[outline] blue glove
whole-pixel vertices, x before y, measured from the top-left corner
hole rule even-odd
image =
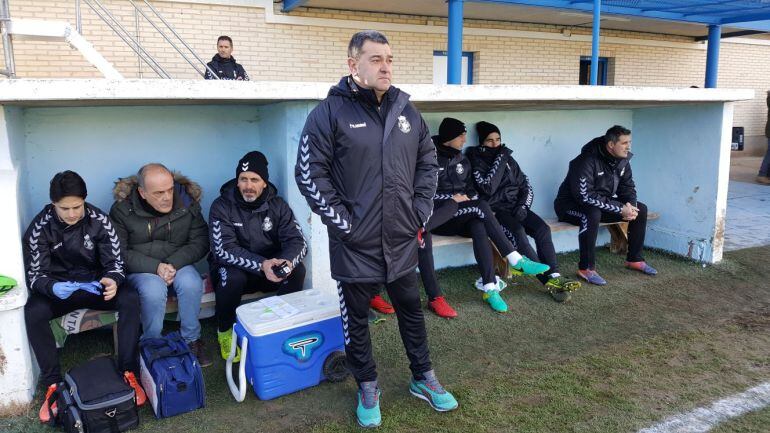
[[[52,291],[57,297],[61,299],[65,299],[69,297],[74,292],[79,289],[78,283],[72,282],[58,282],[53,284]]]
[[[97,281],[92,281],[94,282],[78,283],[78,289],[97,295],[102,295],[103,289],[101,283]]]

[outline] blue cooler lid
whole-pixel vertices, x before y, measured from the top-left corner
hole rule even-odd
[[[291,293],[286,295],[264,298],[257,301],[239,306],[236,310],[236,315],[238,320],[250,336],[263,336],[337,317],[340,313],[338,297],[330,294],[322,294],[320,290],[312,289]]]

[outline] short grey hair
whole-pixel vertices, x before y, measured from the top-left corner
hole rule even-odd
[[[147,172],[153,169],[159,169],[164,171],[168,173],[173,179],[173,173],[164,165],[160,163],[148,163],[140,168],[137,173],[137,178],[138,186],[144,190],[145,188],[145,180]]]
[[[389,45],[389,43],[385,35],[375,30],[366,30],[355,33],[350,41],[348,48],[348,57],[357,59],[360,55],[364,44],[367,41],[371,41],[377,43]]]

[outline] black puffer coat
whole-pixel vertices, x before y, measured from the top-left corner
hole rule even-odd
[[[125,273],[120,240],[109,218],[98,208],[86,203],[84,218],[70,226],[59,219],[53,206],[49,204],[33,219],[25,233],[22,242],[28,289],[32,291],[57,299],[51,290],[56,282],[70,281],[79,282],[97,281],[104,277],[112,279],[119,285],[125,280]]]
[[[519,208],[530,209],[532,205],[534,197],[533,189],[529,180],[513,157],[510,149],[502,145],[496,148],[491,148],[483,146],[475,146],[467,149],[466,154],[471,163],[476,189],[480,192],[481,198],[486,200],[494,211],[516,212]]]
[[[630,160],[633,155],[629,153],[628,157],[620,159],[613,157],[606,152],[606,139],[602,136],[594,139],[582,147],[581,154],[569,163],[569,169],[565,179],[561,185],[554,203],[554,207],[557,215],[561,220],[568,210],[573,210],[581,206],[593,206],[610,213],[621,214],[621,210],[626,202],[636,205],[637,201],[636,191],[630,164]]]
[[[415,270],[417,263],[417,248],[416,233],[427,221],[432,212],[432,199],[435,193],[437,172],[436,155],[427,126],[417,109],[409,102],[409,95],[394,87],[390,88],[379,105],[372,91],[358,88],[351,77],[343,77],[327,96],[309,115],[300,139],[295,175],[299,189],[313,210],[328,228],[332,277],[341,282],[391,282]]]
[[[221,187],[219,196],[212,204],[209,215],[210,225],[210,240],[211,250],[210,261],[215,269],[224,266],[234,266],[251,273],[261,273],[261,262],[266,259],[279,258],[291,262],[293,267],[302,261],[307,252],[307,245],[300,227],[289,205],[277,194],[275,186],[269,183],[258,200],[258,206],[254,209],[244,206],[237,196],[236,180],[232,179]]]

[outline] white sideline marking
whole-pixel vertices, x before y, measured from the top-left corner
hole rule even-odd
[[[770,405],[770,382],[765,382],[744,392],[717,401],[708,407],[698,408],[686,413],[674,416],[657,425],[641,430],[637,433],[698,433],[707,432],[722,422],[765,407]]]

